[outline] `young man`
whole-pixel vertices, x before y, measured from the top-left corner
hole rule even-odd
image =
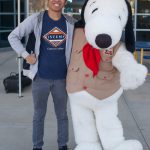
[[[9,36],[8,39],[12,48],[25,59],[30,65],[30,70],[27,75],[33,80],[32,89],[33,101],[34,105],[33,128],[33,150],[42,150],[43,143],[44,129],[44,123],[47,106],[48,97],[51,92],[53,98],[56,116],[57,117],[58,133],[58,144],[59,150],[67,150],[68,134],[68,128],[67,105],[66,80],[67,67],[69,63],[71,50],[73,30],[74,26],[74,22],[71,17],[62,15],[62,10],[65,5],[66,0],[48,0],[48,9],[43,12],[37,13],[30,16],[21,23],[20,22],[19,26],[12,31]],[[35,54],[29,54],[24,47],[21,42],[21,40],[24,36],[28,36],[33,30],[36,38],[35,49]]]

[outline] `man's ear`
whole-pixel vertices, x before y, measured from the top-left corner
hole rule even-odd
[[[134,52],[135,48],[135,40],[133,28],[132,16],[132,12],[130,2],[129,4],[128,0],[125,0],[128,10],[128,16],[127,23],[125,27],[125,44],[128,51],[133,52]]]

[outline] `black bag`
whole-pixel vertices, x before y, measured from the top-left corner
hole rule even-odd
[[[35,43],[36,39],[34,33],[35,32],[33,32],[29,34],[29,36],[26,47],[26,50],[29,54],[34,53],[35,49]],[[29,70],[30,66],[31,65],[27,63],[25,59],[23,59],[23,69],[28,70]]]
[[[19,74],[17,74],[13,72],[9,75],[11,76],[6,77],[3,81],[3,82],[5,89],[6,93],[19,93]],[[21,88],[24,89],[25,87],[30,85],[32,81],[31,79],[23,75],[22,71],[21,74],[21,86],[22,84]]]

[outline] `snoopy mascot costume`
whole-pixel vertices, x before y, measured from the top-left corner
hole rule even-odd
[[[143,150],[142,146],[140,142],[136,140],[125,140],[123,133],[123,128],[121,122],[118,117],[118,100],[124,90],[130,89],[134,89],[144,83],[147,73],[146,67],[136,62],[131,52],[134,44],[133,35],[134,37],[133,31],[132,20],[131,7],[128,1],[124,0],[87,0],[83,6],[81,16],[82,19],[76,24],[74,35],[71,58],[67,76],[67,89],[70,101],[75,139],[77,145],[75,149],[76,150]],[[125,31],[125,36],[124,40],[121,40],[122,34]]]

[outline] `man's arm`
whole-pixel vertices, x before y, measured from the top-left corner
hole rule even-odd
[[[37,13],[35,14],[34,14],[25,19],[22,23],[21,23],[9,34],[8,39],[8,40],[12,48],[20,55],[25,59],[30,55],[26,50],[22,43],[21,44],[21,39],[24,37],[29,35],[34,29],[34,24],[36,21],[37,17]]]

